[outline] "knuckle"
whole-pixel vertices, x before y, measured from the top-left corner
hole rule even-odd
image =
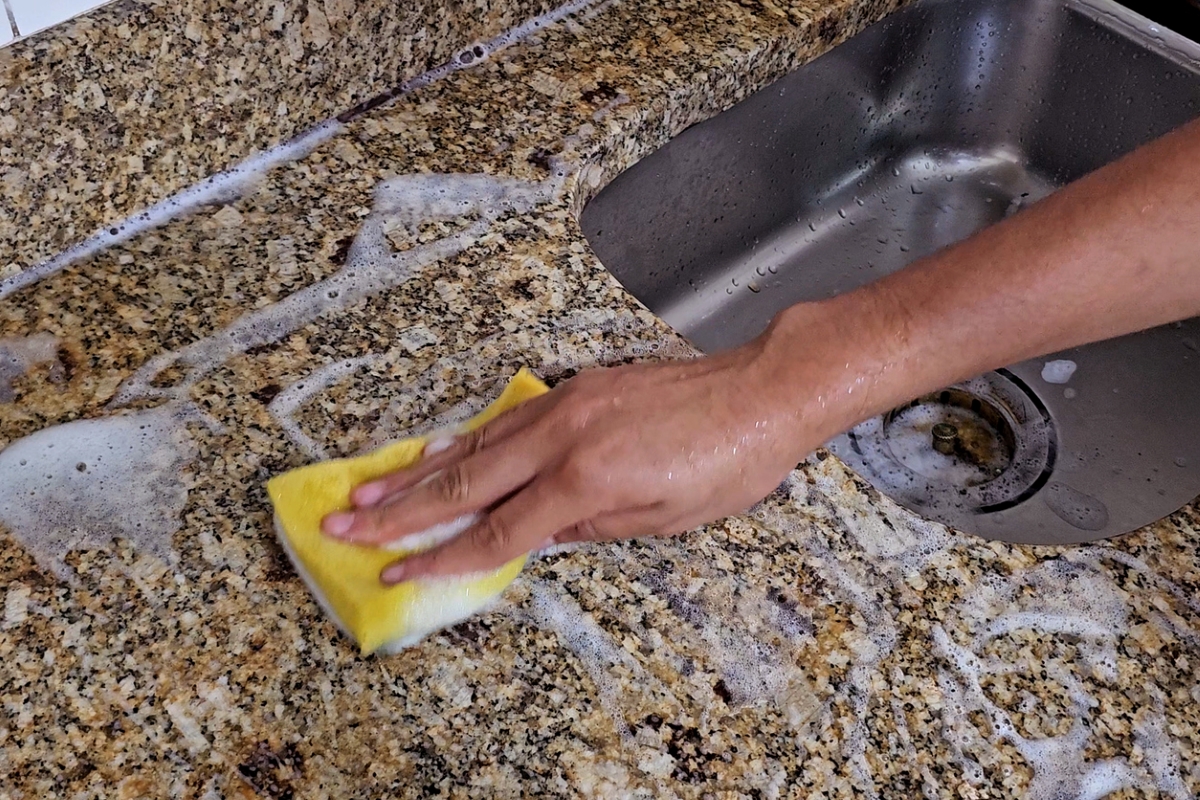
[[[440,473],[432,482],[431,490],[438,499],[447,503],[459,503],[464,501],[468,498],[469,490],[469,481],[467,471],[461,462],[448,467]]]
[[[462,438],[462,450],[464,455],[472,455],[477,453],[484,449],[487,440],[490,438],[488,432],[489,426],[485,426],[468,432]]]
[[[511,524],[501,514],[491,513],[481,524],[478,537],[480,544],[486,548],[495,552],[506,552],[511,549],[515,541],[515,532]]]

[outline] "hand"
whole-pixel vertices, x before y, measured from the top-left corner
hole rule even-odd
[[[457,538],[384,569],[384,582],[489,570],[531,549],[556,543],[674,533],[747,508],[774,488],[801,457],[839,431],[921,394],[1009,363],[1200,314],[1200,245],[1194,231],[1200,208],[1200,124],[1199,119],[1074,183],[1021,213],[881,280],[830,300],[798,304],[780,314],[763,336],[734,352],[694,361],[590,371],[515,409],[415,466],[355,489],[355,511],[332,514],[323,523],[327,534],[366,544],[390,542],[467,514],[481,513],[480,519]]]
[[[716,358],[588,370],[548,393],[509,411],[480,429],[456,438],[450,448],[425,456],[418,464],[356,488],[351,497],[355,510],[331,515],[323,521],[326,534],[364,544],[386,544],[467,514],[481,513],[476,523],[451,541],[391,565],[382,574],[384,583],[489,570],[531,550],[559,543],[677,533],[748,508],[778,486],[803,455],[833,431],[796,431],[797,412],[804,403],[782,396],[779,357],[764,338]]]

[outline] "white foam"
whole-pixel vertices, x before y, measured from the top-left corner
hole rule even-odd
[[[937,483],[956,487],[977,485],[995,478],[987,463],[977,465],[954,454],[943,454],[932,447],[932,429],[936,424],[945,422],[957,425],[962,431],[974,427],[991,427],[970,410],[949,406],[934,406],[929,403],[903,409],[887,425],[886,442],[893,458],[914,472]],[[996,463],[1000,453],[991,453],[984,460],[992,464]],[[1000,442],[1000,435],[994,430],[990,430],[992,442]]]
[[[444,437],[462,433],[462,424],[484,409],[489,394],[495,394],[502,373],[516,361],[548,377],[595,366],[620,363],[637,358],[684,358],[695,354],[688,346],[676,341],[660,341],[658,332],[629,312],[601,310],[569,314],[558,320],[550,320],[546,330],[502,332],[482,340],[470,350],[439,357],[423,372],[389,388],[390,403],[379,421],[367,433],[368,449],[379,447],[401,435]],[[294,417],[303,405],[356,370],[356,360],[347,360],[344,367],[325,367],[285,389],[274,412],[291,439],[310,454],[326,452],[311,432],[301,431]],[[469,397],[430,417],[423,413],[416,419],[413,409],[445,394],[450,388],[469,390]],[[398,349],[366,357],[374,363],[404,364]],[[612,333],[625,340],[615,344],[600,337],[599,333]],[[654,338],[638,339],[639,334]]]
[[[602,0],[572,0],[559,7],[529,20],[485,42],[481,42],[477,46],[485,51],[484,57],[517,43],[546,28],[572,15],[586,11],[591,7],[599,5]],[[467,48],[464,52],[473,51],[475,46]],[[606,9],[612,3],[604,3]]]
[[[1043,665],[1049,679],[1065,688],[1073,706],[1071,729],[1063,735],[1032,739],[1020,734],[1007,711],[994,704],[982,688],[982,676],[1015,671],[1011,665],[978,657],[991,640],[1025,630],[1045,636],[1065,635],[1076,647],[1094,677],[1107,681],[1117,680],[1118,645],[1128,631],[1128,602],[1122,591],[1101,571],[1093,567],[1086,555],[1076,563],[1058,560],[1048,561],[1005,578],[995,575],[959,604],[958,613],[965,624],[966,644],[958,644],[940,624],[933,628],[934,648],[953,666],[953,674],[943,672],[938,679],[955,699],[946,708],[951,729],[970,738],[979,735],[966,715],[971,711],[983,711],[996,735],[1013,745],[1035,774],[1024,796],[1034,800],[1097,800],[1125,788],[1151,789],[1172,797],[1184,797],[1177,749],[1161,732],[1165,725],[1161,709],[1141,709],[1135,731],[1141,729],[1146,767],[1135,767],[1124,757],[1088,761],[1082,756],[1091,738],[1090,711],[1099,705],[1076,672],[1054,661]]]
[[[313,460],[323,460],[328,457],[324,448],[302,431],[294,416],[306,402],[360,369],[380,362],[380,357],[374,355],[340,360],[323,366],[311,373],[303,379],[291,384],[279,393],[268,405],[268,411],[292,442]]]
[[[103,547],[114,538],[124,539],[137,550],[173,563],[178,557],[171,538],[179,528],[188,488],[182,470],[194,457],[197,449],[185,423],[201,419],[196,411],[185,406],[170,405],[150,410],[64,424],[39,431],[0,450],[0,521],[43,567],[63,580],[74,581],[64,557],[75,548]]]
[[[936,651],[952,664],[956,677],[951,678],[943,672],[938,675],[943,687],[954,685],[958,701],[947,706],[947,717],[952,727],[962,731],[973,726],[966,713],[977,709],[986,715],[996,737],[1012,744],[1034,772],[1033,778],[1023,795],[1031,800],[1099,800],[1113,792],[1139,785],[1138,776],[1125,759],[1107,759],[1089,761],[1082,756],[1091,735],[1086,722],[1088,708],[1096,703],[1084,695],[1078,681],[1068,674],[1057,670],[1052,671],[1051,677],[1068,686],[1075,704],[1075,719],[1069,732],[1063,735],[1030,740],[1019,733],[1007,712],[995,705],[985,693],[981,684],[984,667],[971,649],[954,643],[940,624],[931,628]]]
[[[529,586],[530,596],[523,609],[524,615],[541,628],[555,633],[563,644],[578,658],[586,673],[596,687],[600,702],[624,736],[629,734],[628,725],[622,710],[627,706],[626,687],[661,687],[657,680],[644,671],[634,658],[597,624],[595,619],[566,594],[541,581],[532,581]],[[624,681],[619,681],[612,671],[613,666],[620,666],[629,673]]]
[[[1142,751],[1144,766],[1153,778],[1154,785],[1164,794],[1176,800],[1194,800],[1182,779],[1181,760],[1179,749],[1167,732],[1161,698],[1156,697],[1156,702],[1152,708],[1137,715],[1134,720],[1133,727],[1135,740]]]
[[[50,259],[0,281],[0,300],[60,271],[65,268],[178,218],[189,215],[207,206],[232,202],[252,189],[267,172],[281,165],[304,157],[341,130],[341,124],[330,120],[280,145],[252,156],[230,169],[216,174],[116,223],[99,230],[86,239]]]
[[[200,379],[232,357],[253,348],[272,344],[295,330],[323,316],[343,312],[369,298],[404,283],[425,266],[454,257],[475,243],[499,216],[514,211],[526,211],[551,197],[557,183],[536,184],[482,175],[406,175],[382,182],[376,187],[373,211],[363,222],[348,252],[345,264],[336,274],[303,288],[273,304],[247,313],[224,329],[177,350],[154,356],[122,383],[110,404],[117,407],[148,398],[169,397],[183,399],[187,391]],[[474,216],[474,222],[447,237],[400,252],[392,252],[384,233],[387,225],[398,220],[409,225],[433,218],[459,217]],[[166,390],[153,385],[160,372],[175,364],[185,369],[185,378]]]
[[[250,191],[267,172],[284,164],[301,159],[343,130],[341,118],[326,121],[284,143],[248,158],[230,169],[211,176],[145,209],[98,230],[88,238],[53,257],[0,282],[0,300],[74,264],[178,218],[189,215],[207,206],[232,202]],[[574,0],[487,40],[469,45],[450,61],[404,82],[391,93],[390,102],[443,79],[459,70],[474,66],[500,51],[529,38],[533,34],[569,16],[592,9],[593,15],[609,7],[612,3],[599,0]],[[346,122],[363,112],[354,110],[343,116]]]
[[[1011,574],[984,574],[962,600],[951,606],[947,625],[957,623],[958,634],[953,639],[942,624],[933,629],[933,648],[953,666],[936,676],[944,698],[942,713],[951,757],[968,783],[979,786],[988,783],[981,762],[993,764],[1004,756],[995,750],[995,741],[975,727],[970,712],[982,710],[995,737],[1011,742],[1034,771],[1034,779],[1024,795],[1035,800],[1095,800],[1123,787],[1156,788],[1164,796],[1183,797],[1178,748],[1167,734],[1161,708],[1141,710],[1138,725],[1144,732],[1145,767],[1132,765],[1127,757],[1089,761],[1081,755],[1088,747],[1092,711],[1099,705],[1079,675],[1110,684],[1119,679],[1120,646],[1128,629],[1129,599],[1104,570],[1093,565],[1109,557],[1146,572],[1185,605],[1188,593],[1154,574],[1144,563],[1106,547],[1073,550],[1068,559],[1052,560]],[[868,501],[862,492],[847,492],[839,466],[811,469],[803,482],[790,477],[786,484],[793,504],[855,538],[870,554],[871,573],[859,574],[853,562],[834,552],[821,535],[767,506],[758,512],[769,528],[795,533],[819,566],[819,573],[859,612],[874,647],[856,649],[846,685],[830,702],[844,702],[853,712],[842,719],[845,729],[842,748],[858,790],[877,797],[877,788],[866,752],[866,722],[870,698],[879,692],[872,680],[880,660],[890,652],[896,642],[895,612],[886,589],[943,557],[939,555],[963,542],[939,525],[919,519],[885,499],[871,498],[871,509],[858,507]],[[990,642],[1024,631],[1043,636],[1064,636],[1078,655],[1079,667],[1052,661],[1044,663],[1050,680],[1066,688],[1073,707],[1074,726],[1064,736],[1033,739],[1020,735],[1007,711],[996,706],[981,689],[982,676],[1013,673],[1025,667],[983,655]],[[867,531],[883,515],[890,520],[894,544],[886,544]],[[921,771],[925,795],[940,796],[943,790],[933,776]],[[904,675],[894,667],[892,685],[901,683]],[[914,537],[909,529],[914,523],[927,532]],[[894,709],[899,735],[903,736],[902,716]],[[1040,702],[1028,694],[1027,703]]]
[[[701,649],[724,681],[736,704],[769,702],[774,701],[783,705],[793,678],[782,655],[764,638],[757,637],[746,629],[752,625],[756,628],[768,627],[773,620],[760,617],[748,619],[743,612],[749,604],[734,601],[735,582],[727,579],[724,586],[712,579],[703,581],[704,588],[726,602],[704,602],[671,585],[671,575],[657,570],[645,570],[635,574],[640,582],[651,588],[658,597],[662,598],[683,621],[693,628],[702,644]],[[685,633],[681,630],[675,634],[684,639]]]
[[[422,455],[428,457],[447,450],[453,446],[456,438],[453,433],[445,434],[433,435],[426,444]]]
[[[1051,384],[1067,384],[1077,369],[1077,364],[1072,360],[1061,359],[1046,362],[1043,367],[1041,372],[1041,376],[1044,381]]]

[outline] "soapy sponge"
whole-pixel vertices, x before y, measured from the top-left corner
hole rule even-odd
[[[384,586],[378,579],[382,569],[397,558],[445,538],[447,530],[415,538],[421,543],[409,551],[345,543],[323,535],[319,526],[328,513],[349,508],[352,488],[418,461],[430,437],[416,437],[394,442],[361,457],[327,461],[294,470],[271,479],[266,486],[275,510],[278,539],[298,572],[325,611],[343,632],[355,639],[364,655],[376,651],[395,652],[420,640],[427,634],[471,616],[496,598],[518,574],[526,561],[523,556],[492,572],[458,578]],[[510,382],[497,400],[462,426],[463,431],[477,428],[506,410],[547,391],[547,386],[523,368]],[[463,529],[471,520],[463,518],[452,532]]]

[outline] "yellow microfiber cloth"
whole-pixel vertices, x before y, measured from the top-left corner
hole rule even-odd
[[[405,554],[431,546],[431,540],[444,540],[447,526],[438,526],[442,534],[419,535],[409,551],[351,544],[328,537],[320,529],[322,519],[330,512],[349,509],[352,488],[418,461],[430,436],[403,439],[360,457],[327,461],[296,469],[271,479],[266,486],[275,510],[277,536],[294,566],[323,608],[341,630],[355,639],[364,655],[375,651],[394,652],[415,643],[430,633],[474,614],[496,598],[512,581],[524,566],[524,555],[493,572],[458,578],[384,586],[378,577],[383,568]],[[480,414],[462,425],[461,430],[475,429],[501,413],[547,391],[547,386],[524,368],[514,376],[500,396]],[[459,520],[456,531],[464,527],[470,520]]]

